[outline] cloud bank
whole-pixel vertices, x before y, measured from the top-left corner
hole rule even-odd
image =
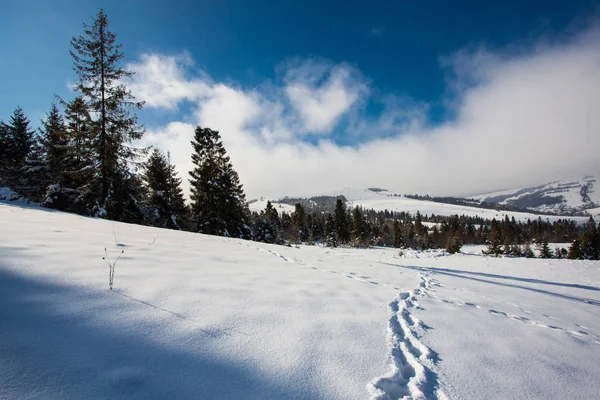
[[[322,59],[294,60],[286,62],[278,69],[280,80],[249,88],[228,82],[215,82],[205,73],[196,69],[191,55],[143,54],[138,61],[128,65],[136,74],[130,84],[135,95],[146,102],[146,109],[172,111],[173,121],[164,126],[150,127],[143,142],[171,152],[171,158],[184,180],[186,191],[193,132],[196,125],[220,130],[227,150],[250,198],[260,197],[299,196],[333,193],[345,187],[362,188],[376,186],[400,192],[440,195],[466,195],[592,174],[600,175],[600,32],[598,28],[591,28],[567,41],[534,46],[518,53],[495,52],[480,48],[475,51],[462,50],[442,59],[441,65],[448,73],[448,85],[454,117],[450,120],[433,126],[427,122],[427,105],[414,102],[402,94],[382,93],[355,67],[349,64],[336,64]],[[368,104],[377,104],[378,112],[368,111]],[[351,146],[338,143],[356,143]]]

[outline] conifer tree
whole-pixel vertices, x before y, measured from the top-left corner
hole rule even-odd
[[[503,253],[502,246],[503,241],[502,238],[501,229],[496,219],[494,218],[491,223],[489,237],[487,242],[488,248],[484,253],[490,255],[498,256]]]
[[[422,217],[419,211],[417,210],[414,223],[415,227],[415,232],[417,236],[421,236],[423,234],[423,230]]]
[[[278,227],[280,226],[280,221],[278,213],[276,209],[275,209],[270,201],[267,201],[266,207],[264,211],[265,215],[265,216],[270,223]]]
[[[192,209],[192,217],[196,225],[196,230],[203,233],[236,237],[248,237],[250,233],[246,223],[248,212],[242,185],[239,181],[238,174],[234,171],[220,138],[219,132],[206,128],[196,127],[193,143],[192,163],[196,166],[190,173]]]
[[[88,214],[97,200],[91,193],[95,172],[94,147],[93,149],[94,137],[93,123],[87,105],[81,96],[77,96],[72,101],[67,102],[59,98],[60,103],[64,106],[65,110],[63,122],[51,114],[55,114],[52,109],[47,118],[50,123],[48,127],[43,128],[44,145],[51,168],[62,170],[51,181],[43,201],[44,206],[58,209],[76,212],[82,214]]]
[[[150,207],[152,216],[153,224],[156,226],[174,229],[181,229],[185,216],[186,207],[181,186],[181,179],[177,177],[174,167],[164,155],[159,150],[155,149],[151,154],[145,165],[143,175],[144,182],[147,190],[147,197],[146,204]]]
[[[352,236],[357,246],[358,245],[366,245],[366,228],[361,209],[357,205],[353,211],[353,225]]]
[[[330,247],[337,247],[337,241],[338,243],[336,229],[334,218],[331,214],[328,214],[325,224],[325,233],[324,231],[325,237],[326,245]]]
[[[546,235],[543,235],[541,239],[539,240],[537,244],[537,248],[540,254],[539,253],[539,258],[551,258],[553,257],[553,253],[549,246],[549,243]]]
[[[581,236],[580,240],[581,246],[581,255],[583,259],[592,260],[600,260],[600,232],[597,227],[593,217],[590,217],[585,230]]]
[[[64,185],[64,176],[67,169],[68,157],[68,146],[69,142],[64,119],[55,103],[53,103],[43,122],[40,130],[41,142],[43,148],[44,158],[47,170],[48,184],[53,185]]]
[[[446,251],[451,254],[459,253],[462,245],[459,237],[457,236],[450,236],[448,240],[446,246]]]
[[[93,132],[91,136],[94,160],[97,171],[91,193],[97,205],[93,211],[98,215],[103,215],[111,219],[132,221],[140,217],[137,208],[140,182],[130,169],[130,163],[135,162],[144,153],[143,149],[137,149],[129,145],[133,141],[140,139],[143,135],[144,129],[138,125],[135,111],[143,106],[143,102],[137,102],[123,82],[124,79],[133,76],[132,72],[124,70],[119,64],[123,56],[120,45],[116,44],[116,35],[109,30],[107,14],[101,9],[91,25],[84,24],[84,34],[71,40],[71,54],[78,79],[76,89],[81,95],[94,118],[91,125]]]
[[[295,209],[291,216],[293,225],[295,230],[293,239],[300,242],[305,242],[309,239],[309,234],[306,223],[306,214],[304,208],[301,203],[295,203]]]
[[[30,121],[26,117],[22,109],[18,106],[13,112],[9,119],[8,123],[2,123],[2,139],[4,151],[4,183],[16,189],[25,183],[23,173],[34,142],[34,132],[30,127]]]
[[[583,254],[580,240],[577,238],[575,239],[574,239],[569,249],[567,258],[571,259],[581,259],[583,258]]]
[[[8,158],[9,146],[9,142],[8,129],[4,121],[0,120],[0,186],[6,185],[5,181],[7,174],[7,169],[9,165]]]
[[[393,223],[394,246],[394,247],[399,248],[403,247],[403,238],[400,223],[396,218]]]
[[[334,216],[335,230],[337,238],[341,243],[347,243],[350,238],[350,231],[347,216],[346,208],[344,203],[341,199],[337,199],[335,205]]]
[[[534,258],[535,256],[534,252],[533,252],[529,243],[530,242],[526,242],[523,249],[522,254],[523,257],[528,258]]]

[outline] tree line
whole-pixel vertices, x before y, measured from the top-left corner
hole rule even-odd
[[[21,108],[17,107],[6,122],[0,120],[0,186],[7,186],[29,199],[50,208],[118,221],[282,244],[305,243],[332,246],[382,246],[420,249],[445,248],[453,254],[466,244],[488,244],[488,253],[495,255],[530,256],[529,246],[535,243],[543,256],[551,256],[552,250],[543,246],[550,242],[572,242],[571,251],[554,254],[560,257],[598,259],[600,246],[599,231],[593,219],[583,228],[568,220],[518,222],[507,217],[500,221],[455,215],[448,217],[369,210],[347,207],[344,198],[319,198],[319,203],[327,205],[329,212],[318,208],[306,210],[301,202],[295,203],[293,213],[279,213],[269,201],[262,212],[250,212],[241,183],[222,142],[219,131],[197,126],[193,137],[191,159],[194,167],[190,173],[190,203],[186,204],[182,188],[182,180],[171,163],[169,153],[138,146],[146,130],[138,121],[136,113],[144,104],[136,100],[124,82],[134,74],[120,66],[123,55],[114,33],[110,30],[106,13],[101,9],[90,25],[84,24],[83,34],[72,39],[70,53],[77,78],[74,98],[68,101],[57,97],[36,130]]]
[[[242,186],[221,142],[219,131],[198,127],[192,142],[194,170],[190,173],[191,193],[191,205],[186,205],[181,185],[182,180],[177,174],[168,154],[138,145],[146,130],[138,121],[136,112],[142,109],[143,103],[135,99],[125,82],[133,73],[122,68],[120,64],[123,56],[116,34],[110,31],[107,14],[101,9],[89,25],[84,23],[82,35],[71,38],[71,53],[73,69],[77,77],[74,98],[68,101],[56,97],[38,129],[34,129],[22,109],[18,106],[6,122],[0,120],[0,185],[10,187],[21,195],[46,207],[119,221],[238,237],[249,237],[248,211]]]
[[[330,212],[322,210],[307,212],[302,202],[296,203],[292,213],[278,212],[268,200],[265,210],[253,213],[255,240],[271,243],[283,244],[290,243],[323,244],[329,246],[346,246],[363,247],[380,246],[423,250],[434,249],[444,249],[451,253],[457,253],[463,245],[487,245],[486,253],[495,256],[534,257],[533,247],[537,249],[541,258],[600,259],[600,228],[591,217],[587,224],[582,226],[569,219],[559,219],[553,222],[540,219],[517,221],[513,218],[487,220],[480,217],[454,215],[450,216],[422,215],[418,211],[413,215],[403,212],[367,210],[360,207],[348,208],[343,198],[337,198],[334,210]],[[571,243],[569,249],[550,249],[549,243]]]

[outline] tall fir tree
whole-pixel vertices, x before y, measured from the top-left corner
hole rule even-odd
[[[139,219],[140,212],[136,209],[140,192],[139,179],[132,173],[131,166],[145,151],[130,146],[131,142],[140,139],[145,131],[138,123],[135,111],[142,108],[144,102],[137,102],[123,82],[125,78],[131,77],[133,72],[124,70],[119,64],[123,56],[120,45],[116,43],[116,35],[110,31],[106,13],[100,9],[91,26],[84,23],[84,34],[71,40],[71,54],[78,80],[76,88],[85,101],[92,115],[96,116],[91,126],[94,131],[92,147],[97,171],[91,193],[96,203],[95,213],[113,219],[131,222]]]
[[[367,237],[366,232],[366,223],[363,218],[363,212],[357,205],[353,211],[352,216],[353,214],[353,224],[352,237],[356,246],[364,246],[368,245]]]
[[[350,239],[350,232],[347,213],[345,204],[341,199],[337,199],[336,202],[334,212],[334,219],[336,235],[338,240],[342,243],[347,243]]]
[[[48,115],[49,126],[45,130],[47,153],[49,163],[54,165],[51,169],[60,168],[61,172],[53,179],[55,184],[50,184],[44,198],[43,204],[48,207],[84,214],[88,214],[97,200],[92,191],[96,170],[93,144],[94,140],[94,133],[93,122],[87,104],[81,95],[68,102],[59,98],[60,103],[64,108],[63,128],[64,136],[60,134],[60,123],[55,116],[51,118],[52,112]]]
[[[583,259],[592,260],[600,260],[600,231],[596,225],[595,220],[591,216],[583,233],[580,238],[581,248],[581,255]]]
[[[393,223],[393,225],[394,247],[398,248],[402,248],[404,244],[400,223],[396,218]]]
[[[41,144],[43,151],[44,164],[47,171],[46,177],[47,179],[44,185],[44,189],[51,185],[45,197],[44,202],[52,201],[48,194],[54,192],[64,185],[64,178],[68,168],[69,158],[68,150],[69,140],[63,116],[55,103],[53,103],[44,120],[42,120],[42,126],[40,130]]]
[[[208,128],[196,127],[193,143],[192,163],[196,166],[190,171],[191,197],[192,203],[191,207],[192,217],[197,231],[208,234],[237,237],[249,237],[250,233],[247,225],[248,211],[242,186],[222,143],[219,132]]]
[[[330,214],[328,214],[324,226],[324,232],[326,245],[330,247],[336,247],[338,242],[336,229],[334,217]]]
[[[294,229],[294,240],[298,242],[306,242],[309,238],[309,232],[307,228],[307,221],[306,213],[302,204],[296,202],[294,211],[291,216]]]

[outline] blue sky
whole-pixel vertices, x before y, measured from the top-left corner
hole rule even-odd
[[[20,105],[36,124],[51,103],[54,92],[69,98],[68,83],[74,79],[69,53],[69,41],[101,6],[107,11],[111,27],[124,47],[125,61],[133,68],[142,69],[151,59],[162,65],[173,62],[183,85],[202,82],[214,88],[209,94],[205,88],[194,94],[178,94],[167,101],[141,95],[147,82],[138,81],[138,96],[149,102],[140,119],[149,129],[149,141],[160,147],[167,147],[156,138],[177,123],[193,125],[206,121],[220,121],[206,117],[206,111],[224,91],[216,90],[222,86],[254,103],[249,108],[280,109],[280,118],[275,121],[263,111],[247,111],[250,116],[235,127],[223,123],[223,128],[241,129],[265,146],[296,146],[298,158],[305,144],[323,150],[324,146],[364,148],[379,140],[398,138],[408,134],[424,137],[437,134],[430,130],[447,128],[464,114],[463,103],[482,80],[489,84],[491,71],[526,58],[539,56],[540,47],[549,52],[572,46],[595,27],[598,14],[598,1],[433,1],[427,2],[405,1],[336,2],[312,1],[183,1],[161,2],[133,1],[22,1],[4,0],[0,6],[0,51],[3,57],[0,67],[0,118],[6,119],[16,105]],[[498,180],[497,187],[526,182],[507,178]],[[462,188],[461,192],[492,188],[480,185]],[[539,173],[528,177],[527,182],[542,179]],[[256,192],[276,193],[262,186]],[[400,186],[387,178],[388,186]],[[265,125],[273,132],[264,136]],[[415,187],[429,192],[428,187]],[[303,188],[298,193],[311,192]]]

